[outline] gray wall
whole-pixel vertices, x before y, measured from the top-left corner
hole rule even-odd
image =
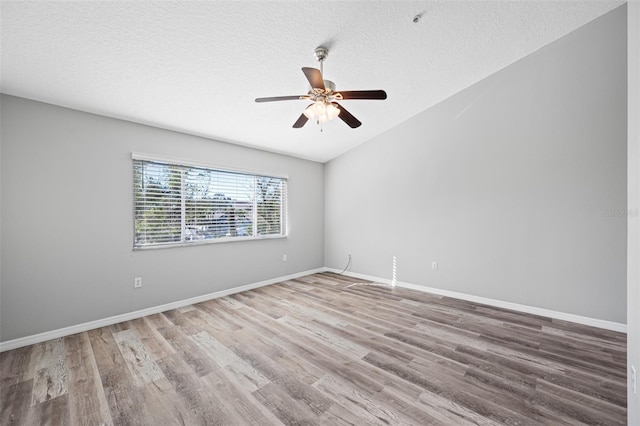
[[[325,262],[328,267],[342,269],[350,252],[353,259],[351,272],[391,279],[393,255],[397,258],[397,280],[406,282],[620,323],[626,323],[626,114],[626,7],[621,7],[596,20],[325,165]],[[439,261],[439,271],[431,270],[431,261]]]
[[[640,2],[635,1],[628,3],[628,138],[628,249],[627,259],[628,275],[627,312],[628,337],[627,341],[628,361],[628,366],[636,366],[636,375],[640,374],[640,311],[638,307],[640,303],[640,158]],[[628,385],[628,425],[640,425],[640,397],[633,393],[633,387]]]
[[[1,99],[2,117],[1,143],[2,239],[0,334],[3,341],[91,321],[230,288],[323,267],[323,168],[322,164],[153,128],[4,95]],[[176,157],[223,166],[289,175],[289,204],[290,236],[285,239],[233,242],[201,246],[132,252],[133,229],[131,151]],[[133,290],[133,276],[143,276],[143,288]],[[282,262],[282,254],[288,254],[288,262]]]

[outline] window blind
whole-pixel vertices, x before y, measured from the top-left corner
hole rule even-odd
[[[135,248],[195,243],[213,242],[234,239],[249,239],[286,236],[286,179],[282,178],[188,166],[164,162],[133,159],[133,167]]]

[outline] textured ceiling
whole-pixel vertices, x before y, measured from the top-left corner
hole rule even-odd
[[[324,162],[347,151],[622,4],[618,1],[446,1],[270,1],[248,2],[217,1],[197,2],[161,1],[1,2],[1,91],[8,94],[197,135]],[[305,94],[309,87],[300,69],[304,66],[318,66],[312,51],[321,44],[331,50],[324,66],[325,76],[343,90],[386,89],[387,101],[345,101],[341,103],[364,124],[352,130],[338,119],[320,127],[310,121],[302,130],[290,127],[308,103],[295,101],[256,104],[255,97]],[[418,14],[423,15],[417,24],[412,19]]]

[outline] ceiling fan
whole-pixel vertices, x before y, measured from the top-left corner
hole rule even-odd
[[[303,66],[302,70],[312,88],[304,95],[256,98],[255,103],[291,100],[305,100],[312,101],[293,125],[293,128],[302,128],[310,118],[320,124],[336,118],[339,118],[352,128],[358,128],[362,123],[341,105],[336,101],[347,100],[383,100],[387,98],[387,93],[383,90],[336,91],[336,85],[331,81],[323,79],[323,63],[328,55],[328,49],[324,47],[315,48],[315,57],[320,63],[320,70]]]

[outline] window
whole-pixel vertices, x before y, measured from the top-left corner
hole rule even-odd
[[[134,155],[133,163],[135,248],[140,248],[247,239],[286,236],[286,178],[267,176],[220,170],[161,161],[140,159]]]

